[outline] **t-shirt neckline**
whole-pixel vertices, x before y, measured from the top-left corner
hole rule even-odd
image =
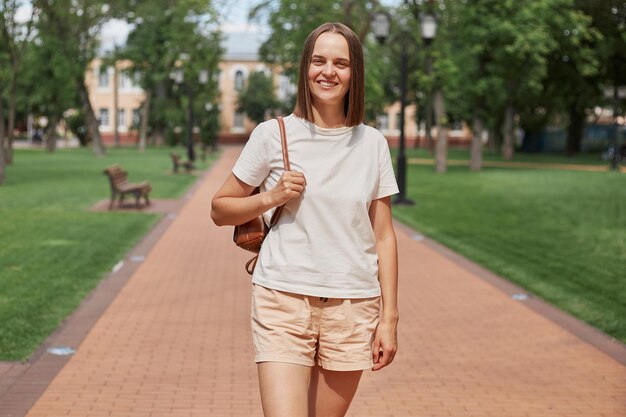
[[[343,135],[351,131],[354,127],[347,126],[336,128],[326,128],[318,126],[311,122],[304,119],[298,117],[292,114],[295,119],[302,124],[309,130],[315,134],[326,136],[336,136]]]

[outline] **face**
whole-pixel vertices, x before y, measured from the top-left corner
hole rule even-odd
[[[351,67],[349,49],[346,39],[341,34],[330,32],[324,32],[317,39],[315,43],[308,72],[308,81],[314,105],[324,104],[342,106],[350,86],[351,76]]]

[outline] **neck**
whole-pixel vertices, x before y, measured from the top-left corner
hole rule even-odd
[[[344,114],[344,107],[343,103],[336,105],[328,105],[320,106],[313,103],[312,109],[314,118],[314,122],[317,126],[325,128],[332,128],[343,127],[345,126],[346,118]]]

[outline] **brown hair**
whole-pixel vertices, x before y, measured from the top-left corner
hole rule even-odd
[[[311,32],[305,42],[301,57],[298,81],[298,92],[294,112],[295,116],[314,122],[312,107],[312,98],[308,80],[308,73],[316,40],[323,32],[331,32],[341,34],[346,40],[348,45],[351,73],[351,81],[344,104],[344,112],[347,126],[356,126],[362,123],[364,116],[364,63],[362,46],[356,34],[348,27],[340,23],[325,23]]]

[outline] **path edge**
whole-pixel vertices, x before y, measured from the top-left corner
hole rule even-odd
[[[136,245],[124,255],[121,266],[107,273],[75,309],[26,361],[13,363],[7,372],[0,374],[0,417],[24,417],[41,397],[49,385],[71,358],[71,356],[58,356],[48,353],[47,349],[53,346],[66,346],[77,349],[129,280],[160,239],[165,233],[191,197],[211,173],[221,157],[220,154],[205,171],[201,173],[196,180],[179,199],[179,203],[163,214],[162,218],[144,235]]]
[[[626,367],[626,345],[613,337],[560,309],[510,281],[490,271],[429,237],[394,218],[394,227],[405,233],[414,240],[420,241],[458,266],[470,272],[511,297],[517,294],[528,295],[527,299],[518,301],[534,312],[556,324],[586,343],[601,351],[622,365]]]

